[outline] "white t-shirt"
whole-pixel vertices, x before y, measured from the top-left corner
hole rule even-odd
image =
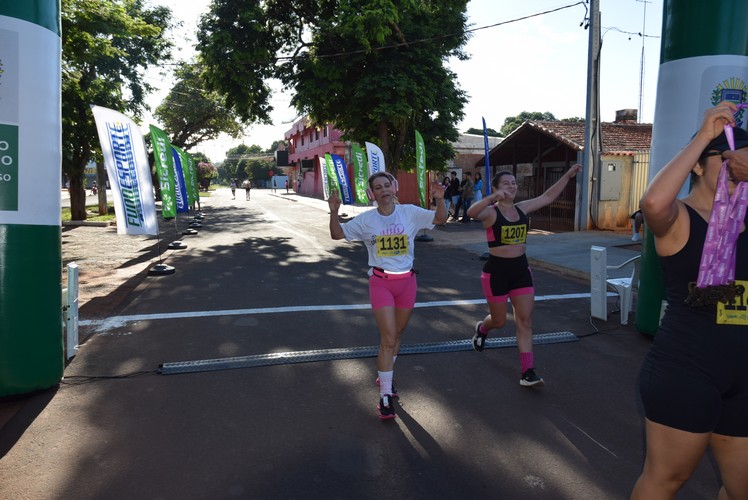
[[[364,241],[369,257],[368,266],[377,267],[392,272],[406,272],[412,269],[414,258],[414,239],[420,229],[433,229],[435,212],[413,205],[396,205],[393,213],[388,216],[381,215],[376,208],[363,213],[341,225],[346,239],[350,241]]]

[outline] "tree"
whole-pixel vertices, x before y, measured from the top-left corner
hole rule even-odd
[[[205,141],[216,139],[223,132],[234,138],[240,137],[244,130],[237,115],[225,107],[224,100],[217,93],[205,91],[202,87],[203,77],[198,63],[181,63],[174,73],[177,80],[164,101],[159,105],[154,114],[164,126],[165,131],[173,144],[187,151]]]
[[[277,140],[272,143],[270,147],[266,152],[269,153],[274,154],[280,147],[282,144],[284,147],[284,149],[287,148],[287,144],[285,140]]]
[[[195,162],[198,163],[202,162],[207,163],[211,163],[209,159],[205,153],[199,152],[195,152],[197,153],[191,153],[192,156]]]
[[[493,129],[487,127],[486,130],[486,135],[490,137],[501,137],[501,134]],[[470,128],[465,132],[466,134],[483,135],[483,129],[473,128]]]
[[[462,49],[466,41],[466,0],[421,1],[413,0],[361,0],[357,2],[331,2],[322,0],[290,3],[284,0],[213,0],[210,11],[201,19],[197,47],[205,63],[206,84],[226,96],[226,103],[244,119],[267,122],[270,112],[268,79],[277,78],[295,93],[291,103],[300,113],[309,115],[315,124],[333,123],[345,133],[344,140],[377,142],[385,153],[388,169],[411,168],[415,163],[414,130],[419,130],[424,138],[429,165],[441,166],[455,154],[450,143],[458,138],[457,124],[464,115],[465,93],[457,87],[457,77],[446,66],[449,57],[467,58]]]
[[[261,180],[269,180],[271,177],[269,173],[274,167],[274,162],[267,158],[263,159],[254,159],[246,161],[245,172],[248,178],[256,181]]]
[[[549,112],[532,112],[522,111],[519,115],[506,118],[500,132],[503,137],[507,136],[520,126],[526,121],[534,120],[543,121],[558,121],[553,114]]]
[[[201,189],[207,191],[210,185],[212,179],[218,176],[217,168],[213,164],[209,162],[201,162],[197,164],[197,171],[198,183]]]
[[[62,167],[70,182],[71,217],[75,220],[86,220],[83,168],[93,159],[100,158],[98,137],[90,108],[91,103],[127,113],[137,120],[146,107],[145,96],[153,89],[144,81],[143,74],[147,67],[169,59],[172,43],[166,39],[166,32],[171,26],[171,11],[164,7],[145,8],[143,0],[62,0],[61,9],[62,33]]]
[[[230,182],[233,179],[237,179],[244,176],[240,174],[245,172],[249,164],[249,160],[261,157],[265,157],[266,155],[261,147],[257,145],[248,146],[243,144],[230,149],[226,153],[226,158],[219,170],[219,179]]]

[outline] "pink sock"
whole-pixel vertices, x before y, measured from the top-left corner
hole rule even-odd
[[[481,322],[478,329],[479,332],[484,335],[488,335],[487,334],[489,330],[485,329],[485,323],[483,322]]]
[[[521,371],[523,373],[529,369],[534,367],[533,352],[520,352]]]
[[[388,371],[384,372],[382,371],[378,371],[378,375],[380,383],[379,387],[380,389],[380,397],[386,395],[392,395],[392,387],[393,371]]]

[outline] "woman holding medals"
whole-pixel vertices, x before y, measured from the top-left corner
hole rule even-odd
[[[718,465],[723,483],[718,500],[748,499],[748,323],[746,286],[748,282],[748,232],[745,225],[745,208],[748,201],[748,183],[737,187],[728,168],[723,168],[723,152],[748,147],[748,132],[735,126],[736,104],[723,102],[705,112],[701,127],[688,144],[652,179],[640,203],[646,226],[653,235],[655,249],[661,260],[668,305],[656,336],[643,364],[640,377],[640,391],[646,416],[645,424],[647,448],[643,471],[632,492],[632,499],[672,499],[689,478],[710,445]],[[676,199],[681,187],[691,177],[691,192],[682,199]]]

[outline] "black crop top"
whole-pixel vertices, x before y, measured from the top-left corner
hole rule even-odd
[[[493,206],[496,212],[496,220],[492,226],[486,229],[486,237],[489,248],[493,248],[508,245],[525,244],[527,235],[528,225],[528,217],[523,211],[515,207],[519,215],[518,221],[508,221],[503,215],[497,206]]]

